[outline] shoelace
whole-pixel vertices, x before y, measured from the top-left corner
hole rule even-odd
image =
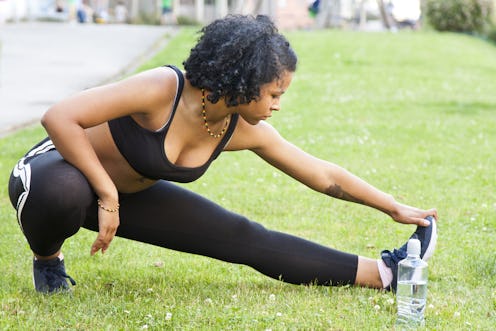
[[[45,276],[50,289],[57,289],[62,287],[66,284],[64,279],[68,279],[73,286],[76,285],[75,280],[71,277],[62,269],[58,266],[44,265],[41,269],[41,271]]]
[[[393,252],[392,252],[388,250],[383,251],[383,254],[386,254],[387,258],[388,258],[396,264],[407,257],[407,252],[404,250],[402,250],[394,249]],[[386,264],[388,264],[387,261]]]
[[[390,255],[392,260],[393,260],[397,263],[402,260],[406,258],[407,256],[407,252],[404,250],[400,250],[394,249],[393,253]]]

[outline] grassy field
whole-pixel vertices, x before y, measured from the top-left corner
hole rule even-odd
[[[283,99],[283,110],[272,117],[271,122],[285,137],[316,156],[338,163],[405,203],[425,208],[437,207],[440,215],[438,248],[430,263],[428,306],[426,313],[426,330],[492,330],[496,324],[496,89],[496,47],[469,36],[428,32],[370,33],[323,31],[319,32],[294,32],[286,34],[301,58],[293,84]],[[11,167],[28,148],[44,136],[43,130],[38,125],[0,140],[0,330],[164,330],[393,330],[396,311],[394,295],[364,288],[300,286],[288,285],[265,277],[250,268],[154,247],[117,238],[105,256],[90,257],[88,252],[96,234],[83,230],[65,243],[64,250],[69,274],[79,282],[71,295],[48,296],[36,294],[32,287],[30,252],[18,226],[8,198],[7,181]],[[372,209],[319,195],[270,167],[249,152],[224,153],[201,180],[186,186],[271,228],[292,233],[342,250],[377,258],[381,250],[402,245],[414,228],[394,223],[385,215]],[[180,65],[195,41],[193,30],[184,30],[159,54],[140,70],[168,63]]]

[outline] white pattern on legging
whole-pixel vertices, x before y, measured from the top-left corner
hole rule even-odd
[[[17,219],[22,231],[24,232],[21,220],[21,216],[22,210],[25,204],[30,191],[31,177],[31,167],[29,163],[25,163],[26,159],[46,152],[55,149],[55,148],[51,140],[47,140],[47,141],[33,149],[25,156],[19,160],[14,168],[12,173],[14,177],[19,177],[23,185],[24,191],[19,197],[17,203]]]

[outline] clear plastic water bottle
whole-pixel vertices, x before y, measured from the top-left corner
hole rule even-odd
[[[425,322],[424,315],[426,305],[427,293],[428,267],[427,263],[420,258],[421,245],[419,239],[409,239],[407,246],[407,258],[399,262],[398,267],[397,300],[397,307],[398,311],[396,324],[398,330],[405,329],[414,329],[418,327],[423,326]]]

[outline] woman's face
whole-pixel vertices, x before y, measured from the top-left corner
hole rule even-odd
[[[280,111],[280,100],[282,96],[288,88],[292,80],[293,74],[292,72],[285,71],[280,78],[269,83],[262,85],[260,93],[260,98],[247,104],[242,105],[238,107],[238,112],[244,120],[253,125],[257,124],[260,120],[266,120],[272,116],[272,111]]]

